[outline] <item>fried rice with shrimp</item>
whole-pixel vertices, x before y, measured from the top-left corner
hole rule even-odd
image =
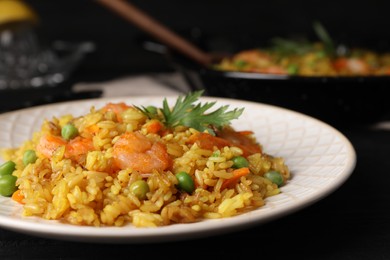
[[[89,113],[76,117],[68,114],[44,120],[39,131],[35,132],[31,138],[18,147],[5,149],[2,154],[4,159],[15,163],[15,169],[11,174],[17,177],[15,184],[16,189],[10,197],[23,205],[23,216],[34,216],[76,225],[97,226],[123,226],[129,224],[139,227],[155,227],[183,223],[191,223],[209,219],[232,217],[254,210],[266,204],[266,198],[280,193],[280,187],[286,184],[290,177],[290,171],[283,158],[270,155],[265,152],[251,130],[236,131],[229,122],[238,118],[244,109],[228,110],[228,106],[223,106],[211,112],[207,112],[216,102],[203,103],[197,102],[202,91],[188,93],[185,97],[179,96],[174,106],[169,106],[165,98],[161,109],[153,106],[141,107],[123,103],[108,103],[102,108],[91,107]],[[33,160],[26,160],[26,152],[34,154]]]

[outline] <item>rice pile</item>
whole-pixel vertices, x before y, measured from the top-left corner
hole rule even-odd
[[[243,150],[237,146],[230,146],[203,148],[197,143],[190,140],[200,132],[189,127],[179,126],[169,131],[163,128],[155,131],[150,127],[157,119],[150,119],[138,109],[129,107],[119,113],[112,109],[91,107],[89,113],[79,117],[68,115],[46,119],[39,130],[28,140],[19,147],[5,150],[2,156],[7,160],[13,160],[16,164],[16,169],[13,174],[17,177],[18,188],[24,196],[23,205],[23,216],[36,216],[50,220],[56,220],[77,225],[100,226],[123,226],[129,224],[139,227],[154,227],[182,223],[189,223],[209,219],[232,217],[263,206],[267,197],[280,193],[279,186],[263,176],[267,171],[275,170],[281,173],[285,183],[290,177],[290,173],[282,158],[270,156],[263,152],[246,155],[249,165],[250,173],[241,177],[230,186],[223,186],[224,181],[233,177],[233,157],[243,155]],[[169,167],[163,170],[152,169],[145,172],[135,167],[121,168],[115,163],[116,143],[127,133],[137,133],[149,140],[150,144],[160,143],[168,155]],[[42,139],[48,136],[61,136],[61,129],[70,121],[78,130],[80,140],[91,140],[90,148],[86,150],[87,144],[74,144],[70,155],[68,145],[61,145],[54,148],[47,144],[42,149]],[[179,189],[176,174],[183,171],[189,173],[195,184],[195,190],[190,193]],[[132,192],[131,184],[143,179],[148,185],[148,191],[143,199]],[[21,163],[25,150],[33,150],[37,152],[37,160],[25,166]],[[50,157],[44,154],[45,149],[51,151]]]

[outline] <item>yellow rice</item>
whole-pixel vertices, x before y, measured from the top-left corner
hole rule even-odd
[[[130,108],[121,113],[121,121],[114,112],[91,107],[89,113],[76,118],[71,115],[65,115],[44,120],[39,131],[35,132],[30,140],[25,141],[20,147],[7,149],[3,153],[4,159],[16,162],[16,170],[13,174],[18,177],[17,184],[24,197],[23,216],[36,216],[50,220],[56,220],[76,225],[103,226],[123,226],[129,224],[139,227],[155,227],[180,223],[190,223],[212,218],[223,218],[235,216],[265,206],[265,198],[281,193],[279,187],[263,176],[268,170],[277,170],[282,174],[285,182],[290,178],[290,173],[282,158],[270,156],[265,153],[256,153],[248,157],[250,173],[239,180],[234,186],[221,190],[222,182],[232,177],[232,158],[243,153],[241,148],[233,146],[226,146],[220,149],[216,147],[212,150],[203,149],[196,144],[189,144],[187,139],[198,130],[180,126],[170,133],[162,135],[147,132],[147,126],[150,120],[136,108]],[[169,156],[173,159],[172,167],[165,171],[153,171],[145,175],[129,168],[111,172],[113,157],[113,146],[122,133],[138,131],[154,142],[161,142],[166,145]],[[59,135],[60,130],[67,122],[72,122],[78,129],[79,135],[93,140],[94,151],[89,151],[81,161],[77,162],[64,158],[65,147],[58,148],[50,159],[38,154],[38,158],[34,163],[24,166],[22,162],[23,152],[29,149],[36,150],[36,146],[40,138],[47,133]],[[196,188],[193,193],[189,194],[178,189],[175,174],[184,170],[195,180]],[[140,199],[129,191],[130,184],[143,178],[150,187],[145,199]],[[91,127],[95,127],[96,132],[86,131]]]

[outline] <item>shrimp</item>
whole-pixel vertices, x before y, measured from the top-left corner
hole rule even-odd
[[[121,135],[113,147],[113,154],[114,162],[118,168],[123,169],[129,168],[144,173],[149,173],[155,170],[161,171],[165,170],[171,166],[171,159],[166,149],[165,145],[159,142],[154,143],[145,136],[138,132],[128,132]]]
[[[231,145],[236,146],[242,149],[244,153],[243,155],[246,156],[257,153],[262,153],[262,148],[260,144],[255,141],[251,136],[254,133],[250,131],[236,131],[232,128],[228,126],[225,126],[224,128],[220,130],[216,133],[219,138],[222,138],[229,141]]]
[[[80,162],[80,159],[86,158],[85,157],[89,151],[91,151],[95,150],[94,147],[92,139],[88,138],[84,138],[80,136],[75,137],[77,138],[72,139],[67,143],[65,151],[65,158],[70,158]]]
[[[84,138],[79,136],[69,141],[65,140],[59,136],[52,135],[50,134],[46,134],[41,137],[36,147],[37,152],[47,158],[51,158],[54,154],[57,149],[65,145],[65,150],[64,157],[79,161],[90,151],[94,150],[92,139]]]
[[[36,147],[37,152],[41,154],[45,157],[47,158],[51,158],[56,150],[60,147],[62,146],[66,146],[67,142],[62,138],[61,137],[49,134],[46,134],[41,137]]]
[[[121,113],[125,111],[130,108],[132,107],[130,106],[129,106],[123,102],[117,103],[111,103],[111,102],[105,105],[102,109],[103,112],[112,111],[117,117],[118,122],[122,122],[123,120]]]
[[[339,58],[334,61],[333,65],[334,67],[339,73],[352,74],[368,75],[370,72],[369,65],[364,60],[356,58]]]
[[[248,156],[255,153],[261,153],[263,148],[250,137],[253,132],[247,131],[238,132],[229,127],[224,127],[223,129],[216,132],[216,136],[211,135],[207,133],[203,133],[199,132],[192,135],[189,139],[189,143],[197,143],[201,148],[205,149],[212,150],[214,146],[220,149],[226,146],[235,146],[240,148],[243,152],[243,156],[247,157]]]

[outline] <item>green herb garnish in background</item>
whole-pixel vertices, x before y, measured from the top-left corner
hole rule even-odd
[[[162,118],[161,120],[167,128],[173,128],[180,125],[192,128],[202,132],[206,130],[211,134],[214,134],[212,127],[220,128],[229,124],[231,120],[236,119],[243,113],[244,108],[238,108],[228,111],[229,106],[227,105],[222,106],[210,112],[206,112],[216,104],[216,102],[196,103],[204,91],[202,90],[191,92],[184,96],[179,96],[176,101],[176,102],[172,108],[170,107],[166,98],[163,99],[163,108],[156,108],[161,112]],[[142,106],[140,107],[134,106],[150,118],[156,118],[157,114],[153,113],[150,113],[150,109]]]
[[[305,38],[297,39],[288,39],[279,37],[271,38],[270,44],[269,51],[281,57],[286,57],[293,55],[304,55],[314,50],[313,42]],[[312,25],[314,31],[320,42],[323,44],[326,55],[335,56],[336,52],[335,45],[330,35],[323,25],[318,21],[314,21]]]
[[[336,49],[333,41],[328,32],[322,24],[318,21],[314,21],[313,24],[313,28],[317,36],[324,45],[325,50],[327,55],[331,56],[332,57],[336,55]]]
[[[269,51],[274,53],[282,57],[294,55],[304,55],[309,52],[313,49],[312,43],[305,39],[294,40],[292,39],[287,39],[279,37],[276,37],[271,39],[271,47],[269,47]]]

